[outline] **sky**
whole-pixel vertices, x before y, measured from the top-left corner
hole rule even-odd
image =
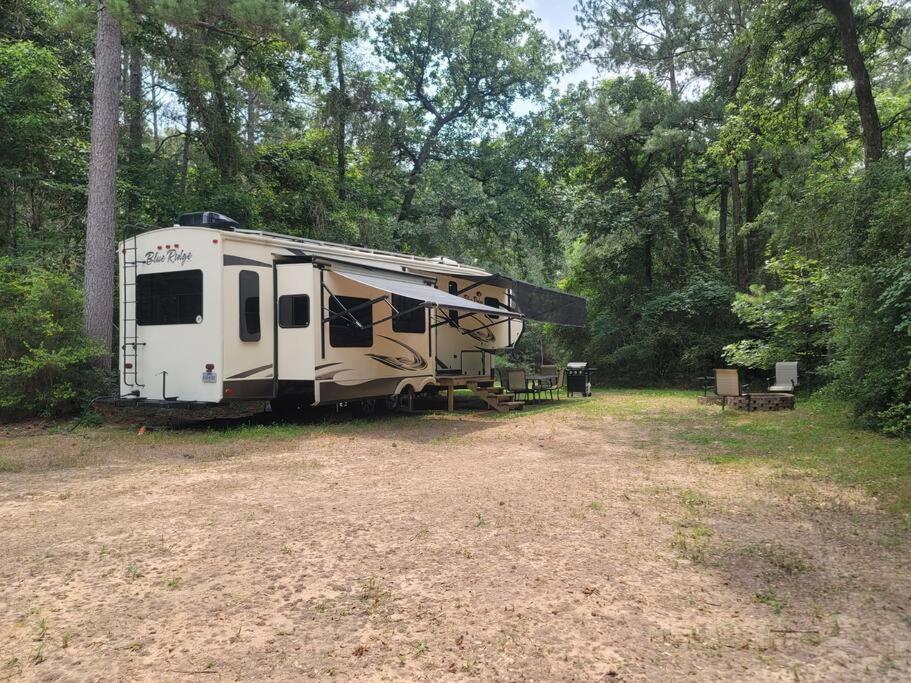
[[[578,36],[579,31],[575,19],[574,0],[521,0],[521,4],[534,13],[540,20],[540,26],[550,38],[555,41],[559,40],[559,31],[567,31]],[[592,81],[598,76],[596,67],[590,63],[586,63],[571,72],[561,75],[557,86],[564,91],[568,85],[584,80]],[[535,104],[522,100],[514,105],[513,110],[520,115],[536,109]]]

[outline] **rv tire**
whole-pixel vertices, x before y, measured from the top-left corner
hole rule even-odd
[[[408,384],[397,397],[398,399],[398,405],[399,409],[405,412],[413,412],[414,408],[414,403],[415,393],[413,388]]]

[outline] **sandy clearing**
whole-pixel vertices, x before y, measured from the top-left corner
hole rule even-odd
[[[347,436],[336,432],[211,460],[182,460],[171,445],[160,459],[146,453],[79,469],[0,474],[0,678],[59,679],[278,679],[339,677],[376,679],[643,680],[906,680],[911,672],[911,569],[906,545],[881,543],[891,524],[864,496],[800,476],[712,467],[685,446],[655,436],[645,422],[625,422],[562,411],[500,421],[477,417],[401,420]]]

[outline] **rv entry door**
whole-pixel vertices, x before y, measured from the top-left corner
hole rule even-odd
[[[276,298],[277,320],[277,339],[278,373],[280,381],[293,380],[314,380],[316,353],[315,335],[320,326],[319,296],[314,291],[314,271],[311,263],[287,263],[277,262],[276,266],[277,278]]]

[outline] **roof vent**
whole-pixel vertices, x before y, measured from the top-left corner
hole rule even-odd
[[[238,222],[223,214],[211,211],[204,211],[181,214],[178,220],[178,224],[182,226],[204,227],[218,229],[229,230],[233,230],[239,227]]]

